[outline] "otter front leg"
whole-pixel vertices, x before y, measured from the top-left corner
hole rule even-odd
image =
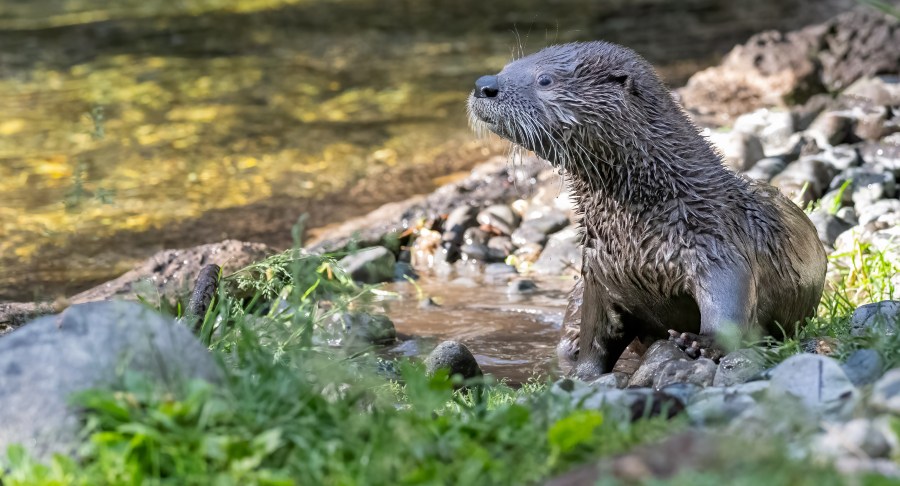
[[[722,335],[735,336],[743,336],[756,325],[757,294],[752,274],[748,268],[738,267],[736,268],[719,268],[714,270],[701,280],[695,294],[701,317],[699,334],[669,330],[670,339],[685,350],[688,355],[694,358],[703,356],[717,361],[724,353],[720,339]]]
[[[635,331],[624,326],[619,313],[615,311],[605,287],[592,279],[590,275],[583,275],[583,296],[581,328],[578,343],[578,354],[574,374],[579,379],[589,381],[604,373],[610,372],[618,359],[635,336]]]

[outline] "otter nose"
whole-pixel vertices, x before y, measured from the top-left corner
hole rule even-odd
[[[497,76],[487,75],[477,79],[475,84],[476,88],[474,93],[475,97],[482,98],[498,96],[499,88],[499,81]]]

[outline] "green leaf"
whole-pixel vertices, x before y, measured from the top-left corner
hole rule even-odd
[[[548,439],[552,448],[557,451],[563,453],[570,451],[579,445],[589,442],[594,436],[595,429],[603,423],[603,417],[600,412],[592,410],[577,411],[553,424],[548,433]]]

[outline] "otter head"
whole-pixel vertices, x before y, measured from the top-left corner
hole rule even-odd
[[[649,64],[630,49],[604,42],[592,42],[553,46],[507,64],[499,74],[483,76],[477,80],[468,101],[468,110],[471,124],[476,131],[488,130],[529,150],[563,169],[571,170],[600,155],[607,160],[624,137],[633,138],[635,128],[648,124],[648,115],[658,111],[655,105],[665,91]]]

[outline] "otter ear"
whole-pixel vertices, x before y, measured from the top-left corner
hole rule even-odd
[[[627,91],[633,93],[631,94],[636,94],[635,86],[632,78],[629,73],[623,70],[615,70],[609,73],[609,81],[619,84]]]

